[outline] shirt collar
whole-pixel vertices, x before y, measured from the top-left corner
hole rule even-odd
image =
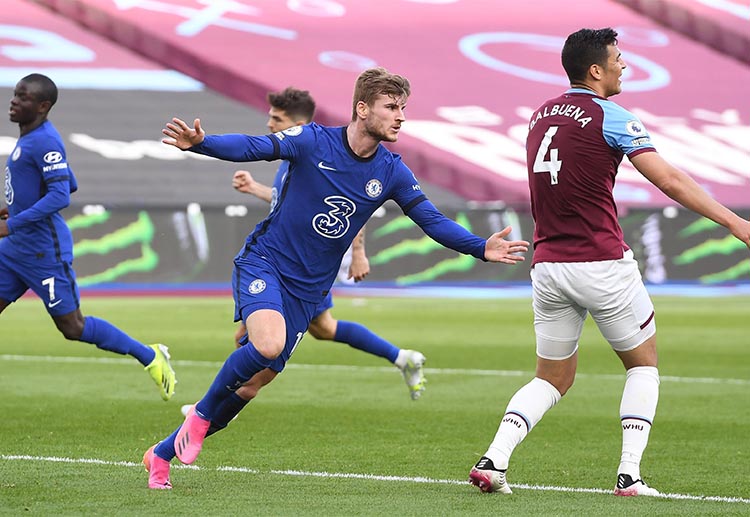
[[[594,96],[598,96],[598,94],[597,93],[585,88],[575,87],[571,87],[564,93],[583,93],[588,94]]]

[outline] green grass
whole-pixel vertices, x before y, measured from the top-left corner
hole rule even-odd
[[[263,391],[228,429],[208,440],[195,469],[172,467],[172,492],[147,490],[147,475],[138,464],[145,449],[175,429],[182,419],[179,406],[199,399],[232,347],[231,299],[84,298],[83,311],[109,320],[139,340],[169,344],[179,381],[174,399],[166,404],[136,361],[62,339],[37,300],[27,298],[9,307],[0,318],[0,398],[0,514],[199,515],[617,515],[750,515],[750,485],[747,472],[750,459],[750,366],[747,337],[750,298],[701,299],[656,298],[662,382],[660,404],[642,470],[649,483],[666,493],[744,499],[735,502],[686,499],[616,498],[608,494],[539,489],[543,486],[611,490],[619,458],[620,440],[618,409],[624,377],[619,362],[589,321],[581,345],[578,380],[564,400],[547,415],[515,452],[509,473],[513,496],[485,495],[465,483],[469,469],[490,443],[510,395],[531,378],[535,361],[530,300],[337,299],[334,313],[339,319],[357,320],[402,347],[420,349],[428,358],[428,388],[422,400],[411,402],[398,372],[386,362],[339,344],[304,339],[285,373]]]

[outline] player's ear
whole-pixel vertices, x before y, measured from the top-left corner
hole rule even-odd
[[[603,69],[602,68],[599,64],[595,63],[589,66],[589,73],[594,79],[599,80],[602,78]]]
[[[46,115],[50,110],[52,106],[51,102],[47,100],[43,101],[41,101],[38,106],[38,111],[40,114],[44,114]]]
[[[366,118],[369,112],[369,108],[368,104],[363,101],[358,101],[356,107],[356,112],[358,117],[363,119]]]

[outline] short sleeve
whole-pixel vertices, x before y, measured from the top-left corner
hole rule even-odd
[[[594,100],[601,105],[604,114],[602,128],[604,139],[610,146],[621,151],[628,156],[632,156],[641,152],[655,150],[650,135],[638,117],[620,106],[610,101],[602,101],[598,99]]]

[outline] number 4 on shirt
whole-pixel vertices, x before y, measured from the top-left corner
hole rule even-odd
[[[554,185],[558,184],[558,174],[562,166],[562,161],[558,159],[558,148],[549,149],[553,138],[558,129],[558,126],[550,126],[547,130],[539,146],[533,166],[533,173],[550,172],[551,184]],[[550,159],[546,161],[544,159],[548,150]]]

